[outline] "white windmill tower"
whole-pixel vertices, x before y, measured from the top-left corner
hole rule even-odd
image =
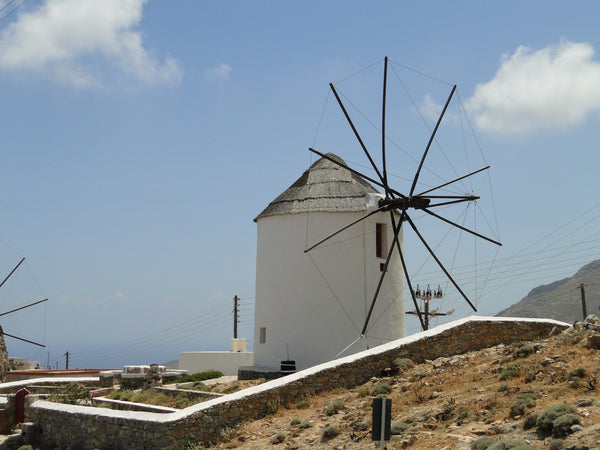
[[[371,312],[372,294],[378,285],[394,238],[389,213],[369,211],[369,204],[376,208],[381,195],[364,179],[332,161],[346,165],[339,157],[330,153],[316,162],[294,183],[273,201],[257,217],[257,252],[254,351],[254,366],[278,368],[281,362],[292,358],[299,370],[332,359],[338,355],[352,353],[404,336],[405,329],[402,267],[398,253],[390,259],[384,280],[379,289],[379,300]],[[358,219],[361,224],[343,231],[309,253],[304,251],[324,236],[337,231]],[[367,330],[360,332],[369,314],[371,318]]]

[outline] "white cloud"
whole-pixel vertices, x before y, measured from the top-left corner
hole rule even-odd
[[[8,72],[32,72],[50,75],[56,80],[79,87],[99,85],[106,79],[114,78],[113,68],[128,78],[147,84],[153,84],[181,80],[182,72],[175,60],[169,57],[162,64],[151,57],[143,45],[141,34],[136,28],[140,23],[145,0],[46,0],[42,6],[30,12],[21,13],[15,22],[6,27],[0,36],[0,70]],[[99,63],[98,57],[109,65]]]
[[[218,66],[211,68],[205,70],[205,74],[206,78],[211,79],[224,79],[228,78],[230,74],[232,69],[230,65],[223,63]]]
[[[583,121],[591,113],[600,111],[600,64],[593,60],[594,48],[588,43],[574,43],[564,40],[556,46],[551,46],[535,51],[528,47],[520,46],[512,56],[504,55],[499,70],[491,81],[477,86],[473,95],[465,104],[478,127],[485,131],[507,134],[525,134],[546,129],[565,129]]]

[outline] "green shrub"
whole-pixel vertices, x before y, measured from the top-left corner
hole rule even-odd
[[[290,423],[290,425],[294,426],[299,425],[301,424],[301,420],[297,418],[294,418]]]
[[[391,427],[390,431],[391,435],[399,435],[401,434],[408,429],[411,425],[404,422],[396,422],[391,425]]]
[[[535,351],[534,346],[531,344],[525,344],[520,347],[513,352],[513,356],[515,359],[518,358],[524,358],[534,353]]]
[[[580,378],[584,378],[586,373],[585,368],[581,367],[580,367],[573,369],[568,372],[567,375],[569,379],[576,377]]]
[[[169,380],[167,384],[181,383],[197,381],[203,381],[209,379],[218,378],[223,376],[223,373],[217,370],[210,370],[208,371],[200,372],[193,374],[189,375],[185,375]]]
[[[562,438],[572,433],[572,426],[581,423],[580,418],[577,414],[573,413],[567,413],[556,418],[553,423],[552,432],[553,437],[558,438]]]
[[[514,363],[516,364],[512,364],[505,367],[502,372],[499,379],[500,381],[504,381],[513,378],[518,377],[520,374],[522,366],[518,363]]]
[[[371,395],[373,396],[384,395],[389,393],[393,390],[392,386],[386,383],[381,383],[372,390]]]
[[[394,361],[395,366],[403,370],[406,370],[415,367],[415,364],[411,359],[407,358],[396,358]]]
[[[285,433],[279,432],[270,438],[270,443],[274,445],[277,444],[281,443],[285,440],[286,436]]]
[[[538,416],[536,421],[536,425],[538,430],[542,435],[549,436],[552,432],[554,425],[555,420],[561,416],[567,414],[572,414],[576,413],[576,408],[573,406],[565,403],[561,404],[553,405],[543,410]]]
[[[533,428],[536,426],[536,422],[538,417],[538,414],[533,413],[529,413],[525,418],[523,425],[523,430],[528,430]]]
[[[366,386],[361,386],[355,390],[359,398],[362,398],[368,396],[370,393],[370,389]]]
[[[491,445],[495,444],[497,442],[495,440],[489,437],[482,437],[472,442],[471,446],[471,450],[484,450],[488,449]]]
[[[502,383],[498,388],[498,392],[504,392],[508,390],[509,388],[508,384],[504,383]]]
[[[507,439],[505,440],[501,440],[488,447],[487,450],[537,450],[537,447],[534,447],[527,444],[524,441],[512,439]]]
[[[340,429],[333,425],[327,425],[323,431],[322,436],[322,441],[328,441],[336,437],[340,434]]]
[[[327,416],[331,416],[335,414],[340,410],[344,409],[345,405],[345,404],[344,400],[335,400],[327,405],[326,409],[325,407],[325,412]]]
[[[305,429],[310,428],[312,427],[312,423],[307,421],[303,421],[298,427],[300,429]]]
[[[531,393],[523,393],[516,396],[509,408],[509,413],[510,417],[520,416],[524,414],[526,408],[530,408],[535,406],[536,402],[536,398],[535,394]]]
[[[296,401],[296,408],[299,409],[306,409],[310,407],[310,402],[307,397],[302,397]]]

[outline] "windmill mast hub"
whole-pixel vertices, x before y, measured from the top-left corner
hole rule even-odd
[[[388,198],[379,200],[379,206],[381,207],[386,206],[385,211],[396,209],[401,210],[406,210],[411,208],[416,209],[423,209],[428,207],[430,203],[430,199],[425,197],[417,196],[410,196],[412,197],[407,197],[392,199]]]

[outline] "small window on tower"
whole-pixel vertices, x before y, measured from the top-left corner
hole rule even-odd
[[[261,327],[259,330],[259,343],[262,344],[266,343],[266,327]]]
[[[379,258],[387,258],[386,252],[387,236],[386,223],[376,223],[376,256]]]

